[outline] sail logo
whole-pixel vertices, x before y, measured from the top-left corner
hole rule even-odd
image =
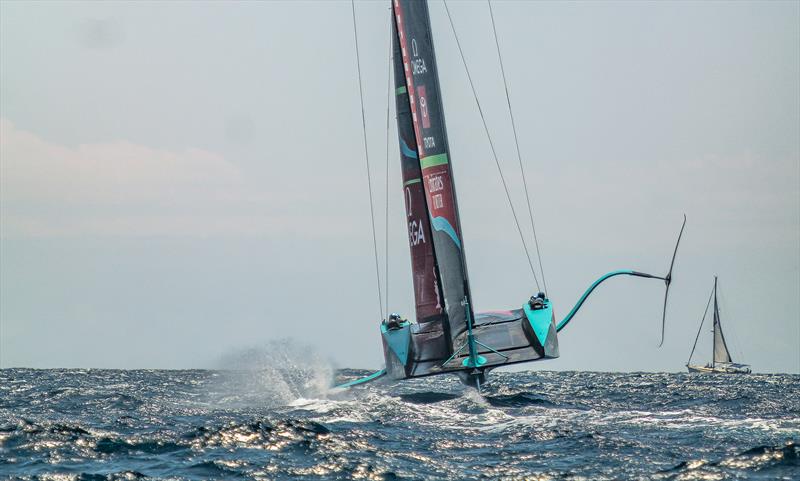
[[[434,176],[430,176],[428,179],[428,189],[430,193],[438,192],[444,189],[444,185],[442,177],[443,176],[438,175]]]
[[[409,229],[409,233],[410,243],[412,247],[426,242],[423,226],[422,222],[416,220],[412,220],[408,223]]]
[[[423,58],[419,58],[419,54],[416,39],[412,38],[411,43],[413,59],[411,62],[412,64],[412,71],[413,75],[418,75],[427,73],[427,67]]]
[[[427,73],[427,68],[424,59],[420,58],[412,59],[412,71],[413,75],[418,75]]]
[[[412,206],[412,201],[411,203],[412,198],[410,189],[407,187],[403,190],[405,190],[406,204],[406,209],[408,213],[407,216],[410,217],[413,215]]]
[[[431,196],[432,206],[432,210],[443,208],[444,204],[442,194],[434,194],[444,190],[444,181],[442,175],[433,175],[428,177],[427,182],[428,191]]]
[[[430,128],[430,118],[428,113],[428,109],[426,95],[426,89],[424,85],[422,85],[417,87],[417,95],[419,102],[420,111],[422,119],[423,128],[427,129]]]

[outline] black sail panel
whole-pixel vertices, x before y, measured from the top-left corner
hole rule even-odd
[[[415,0],[393,0],[395,22],[412,122],[421,175],[422,186],[424,190],[432,229],[433,249],[436,259],[447,322],[445,326],[451,345],[466,328],[466,300],[471,302],[454,184],[450,161],[446,131],[427,2]]]
[[[426,196],[423,185],[408,91],[405,81],[402,53],[396,27],[393,23],[393,49],[394,79],[398,130],[407,228],[411,257],[416,317],[418,324],[415,328],[413,339],[412,355],[415,362],[412,366],[409,375],[418,371],[418,360],[436,360],[440,362],[449,357],[452,351],[449,335],[445,335],[448,330],[447,316],[444,310],[443,296],[441,291]]]
[[[396,27],[393,27],[393,48],[394,80],[398,131],[407,226],[410,245],[417,323],[442,322],[444,313],[439,284],[430,223],[415,137],[408,92],[405,82],[401,50],[397,35]]]

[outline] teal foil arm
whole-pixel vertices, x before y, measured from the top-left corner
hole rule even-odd
[[[579,299],[571,310],[564,319],[559,322],[556,327],[557,332],[559,332],[569,323],[579,310],[589,296],[601,283],[610,278],[621,275],[628,275],[632,276],[658,279],[665,280],[665,278],[631,270],[616,270],[608,273],[595,280]]]
[[[664,336],[669,288],[672,281],[672,277],[673,269],[679,246],[686,224],[687,219],[684,213],[683,221],[675,246],[668,273],[663,277],[630,270],[619,270],[610,272],[600,277],[588,288],[565,318],[557,324],[556,329],[558,333],[569,323],[589,296],[599,284],[612,277],[620,275],[628,275],[638,277],[658,279],[664,281],[666,285],[662,315],[661,336],[659,347],[664,343]]]
[[[380,378],[386,374],[386,369],[382,369],[370,375],[338,385],[334,387],[335,389],[342,388],[349,388],[357,385],[364,384],[368,382],[373,381]]]

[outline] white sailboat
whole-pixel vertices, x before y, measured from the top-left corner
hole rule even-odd
[[[688,361],[686,365],[689,372],[708,373],[745,374],[751,373],[750,366],[746,364],[736,363],[732,360],[721,326],[721,321],[719,313],[719,306],[717,294],[718,280],[715,275],[714,282],[714,286],[712,294],[714,307],[713,312],[713,352],[712,361],[703,366],[691,364],[691,359],[695,351],[704,320],[708,311],[708,304],[705,312]],[[709,305],[712,299],[709,298]]]

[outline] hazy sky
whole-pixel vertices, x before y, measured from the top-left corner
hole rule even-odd
[[[0,357],[1,367],[214,367],[222,355],[283,338],[300,339],[340,366],[371,368],[382,366],[350,2],[35,2],[0,3]],[[567,3],[495,1],[493,6],[535,208],[549,294],[561,316],[597,276],[622,267],[664,275],[683,212],[689,219],[676,266],[664,348],[657,349],[663,282],[619,277],[600,287],[560,337],[561,359],[526,365],[529,369],[634,370],[683,370],[716,273],[723,293],[723,322],[735,359],[751,363],[756,371],[800,372],[800,2],[671,2]],[[441,2],[430,7],[476,310],[519,307],[535,290]],[[448,3],[517,204],[523,202],[500,73],[485,1]],[[387,2],[356,2],[369,139],[379,213],[384,205],[386,85],[389,71]],[[390,139],[390,308],[413,314],[409,259],[403,219],[398,152],[393,124]],[[697,361],[710,359],[710,336],[705,336]]]

